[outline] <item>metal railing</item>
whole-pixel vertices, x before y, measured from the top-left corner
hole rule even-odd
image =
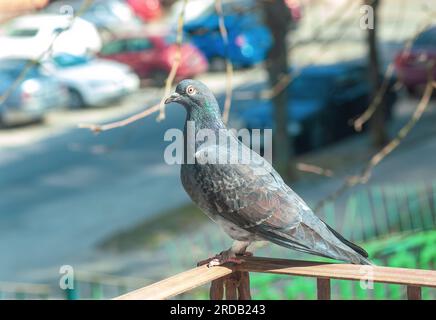
[[[256,272],[298,276],[313,277],[317,279],[317,299],[327,300],[331,298],[331,279],[358,281],[404,285],[409,300],[421,300],[421,287],[427,287],[436,288],[436,271],[430,270],[385,267],[381,266],[367,266],[347,264],[340,264],[256,257],[244,257],[244,262],[236,266],[220,266],[209,268],[205,265],[191,269],[150,285],[125,294],[114,299],[119,300],[168,299],[211,282],[210,291],[210,298],[214,300],[220,300],[224,298],[231,300],[251,300],[249,272]]]

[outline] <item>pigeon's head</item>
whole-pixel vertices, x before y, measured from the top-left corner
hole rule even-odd
[[[187,79],[182,81],[178,84],[174,93],[169,97],[165,101],[165,105],[169,103],[174,102],[178,103],[184,106],[189,113],[193,111],[203,113],[210,113],[210,112],[219,114],[218,104],[213,94],[207,86],[201,82],[196,80]]]

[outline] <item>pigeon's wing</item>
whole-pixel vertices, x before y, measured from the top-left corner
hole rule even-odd
[[[198,165],[195,175],[196,183],[200,185],[203,201],[208,204],[210,210],[243,229],[251,232],[271,242],[305,252],[355,263],[370,263],[365,259],[366,251],[346,240],[316,216],[301,198],[285,184],[281,177],[266,160],[250,149],[240,144],[239,148],[239,158],[241,153],[250,153],[250,161],[246,164],[241,164],[234,161],[233,164],[207,164],[204,158],[220,154],[225,157],[230,151],[218,146],[210,146],[201,150],[196,153],[196,159],[205,164]],[[234,149],[232,153],[237,153]]]

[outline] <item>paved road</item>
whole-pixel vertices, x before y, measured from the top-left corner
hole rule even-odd
[[[21,133],[19,129],[2,132],[3,146],[0,150],[0,281],[34,281],[40,270],[50,267],[77,263],[92,255],[95,243],[114,231],[129,227],[139,221],[168,208],[177,206],[188,200],[179,182],[179,167],[167,165],[163,158],[164,150],[168,143],[163,140],[164,132],[170,128],[182,128],[185,116],[184,108],[173,105],[168,109],[166,120],[159,123],[151,116],[127,127],[95,135],[86,130],[70,127],[74,123],[95,119],[88,114],[99,113],[94,110],[82,113],[84,121],[78,114],[71,114],[72,119],[65,119],[70,113],[55,116],[55,121],[70,122],[70,126],[58,128],[58,123],[52,123],[50,128],[41,133],[39,129],[30,128],[18,147],[7,147],[8,137],[15,138]],[[128,100],[127,105],[121,107],[132,111],[140,105],[151,105],[150,96],[156,98],[156,92],[147,90]],[[214,75],[206,79],[216,92],[222,92],[224,81],[223,75]],[[246,71],[234,78],[234,85],[246,81]],[[101,109],[102,114],[108,114],[103,121],[107,121],[115,112]],[[39,137],[34,139],[31,132],[36,132]]]
[[[59,265],[72,263],[84,255],[94,241],[113,231],[130,225],[152,214],[186,200],[178,181],[178,168],[165,165],[162,157],[164,148],[163,133],[168,128],[181,127],[184,117],[183,110],[174,108],[168,115],[167,121],[159,124],[152,118],[146,119],[134,126],[95,136],[86,131],[77,129],[69,130],[65,134],[47,139],[22,150],[6,151],[0,152],[0,220],[0,280],[24,280],[28,278],[29,266],[42,267],[53,264]],[[89,151],[96,144],[109,146],[118,143],[110,153],[96,154]]]

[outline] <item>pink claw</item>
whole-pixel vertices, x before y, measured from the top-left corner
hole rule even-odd
[[[217,266],[222,265],[228,263],[240,264],[244,262],[246,260],[244,260],[239,257],[250,257],[254,255],[250,252],[246,252],[243,254],[239,255],[239,254],[235,257],[229,255],[228,251],[224,251],[211,258],[204,260],[201,261],[197,263],[197,267],[205,264],[209,267]]]
[[[244,262],[244,260],[234,257],[222,257],[222,255],[220,255],[216,257],[209,261],[208,266],[209,267],[217,266],[222,265],[227,263],[231,263],[240,264]]]

